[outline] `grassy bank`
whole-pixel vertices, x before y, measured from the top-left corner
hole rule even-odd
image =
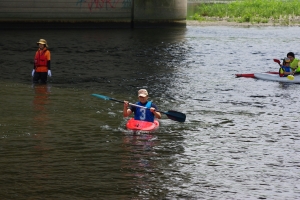
[[[300,24],[300,0],[239,0],[234,2],[224,3],[205,3],[201,4],[196,8],[195,13],[191,18],[199,21],[215,20],[225,19],[230,22],[237,22],[241,23],[245,22],[256,23],[278,23],[282,24],[287,25],[291,23],[295,23]]]

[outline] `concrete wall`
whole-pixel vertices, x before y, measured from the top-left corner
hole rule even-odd
[[[131,12],[131,0],[0,0],[0,20],[2,21],[6,20],[35,21],[87,21],[112,20],[130,20]]]
[[[135,16],[135,20],[139,21],[140,20],[185,20],[186,18],[187,2],[186,0],[135,0],[135,4],[134,8],[135,10],[134,14]]]
[[[127,23],[129,27],[132,21],[139,23],[142,22],[156,22],[185,23],[187,6],[187,0],[0,0],[0,22],[56,22],[89,23],[94,22]]]

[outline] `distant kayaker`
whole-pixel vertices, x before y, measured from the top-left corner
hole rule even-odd
[[[285,58],[283,59],[283,63],[284,64],[280,65],[279,74],[280,77],[287,76],[291,74],[293,74],[293,72],[291,70],[290,64],[291,60],[289,58]]]
[[[158,109],[156,105],[150,101],[148,101],[148,93],[146,89],[140,89],[138,92],[138,96],[139,102],[135,103],[139,106],[145,107],[147,108],[143,108],[135,106],[130,106],[129,108],[129,103],[128,101],[124,101],[124,105],[123,114],[124,117],[127,117],[133,113],[134,113],[134,119],[137,120],[145,121],[154,122],[155,117],[156,118],[160,119],[161,118],[161,114],[162,113],[158,112]]]
[[[37,43],[37,44],[39,47],[35,55],[34,60],[34,64],[32,74],[33,79],[33,83],[38,83],[40,79],[42,84],[47,82],[47,76],[50,76],[51,78],[50,59],[50,51],[46,48],[48,48],[47,41],[44,39],[40,39]]]
[[[291,62],[290,64],[291,70],[292,68],[293,73],[300,73],[300,60],[296,58],[295,59],[295,54],[293,52],[289,52],[288,54],[287,52],[287,58],[289,58]]]

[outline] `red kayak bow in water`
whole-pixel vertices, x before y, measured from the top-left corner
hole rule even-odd
[[[159,128],[159,122],[156,120],[153,121],[155,122],[150,122],[146,121],[136,120],[133,118],[129,119],[126,125],[127,129],[135,131],[153,131]]]

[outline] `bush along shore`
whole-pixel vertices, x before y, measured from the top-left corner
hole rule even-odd
[[[243,24],[277,25],[286,26],[300,25],[300,0],[287,0],[283,1],[275,0],[239,0],[235,1],[226,3],[203,3],[198,6],[195,13],[191,18],[201,24],[213,24],[218,23],[222,25],[226,22],[234,24],[238,23]],[[195,25],[195,21],[188,21],[188,25]]]

